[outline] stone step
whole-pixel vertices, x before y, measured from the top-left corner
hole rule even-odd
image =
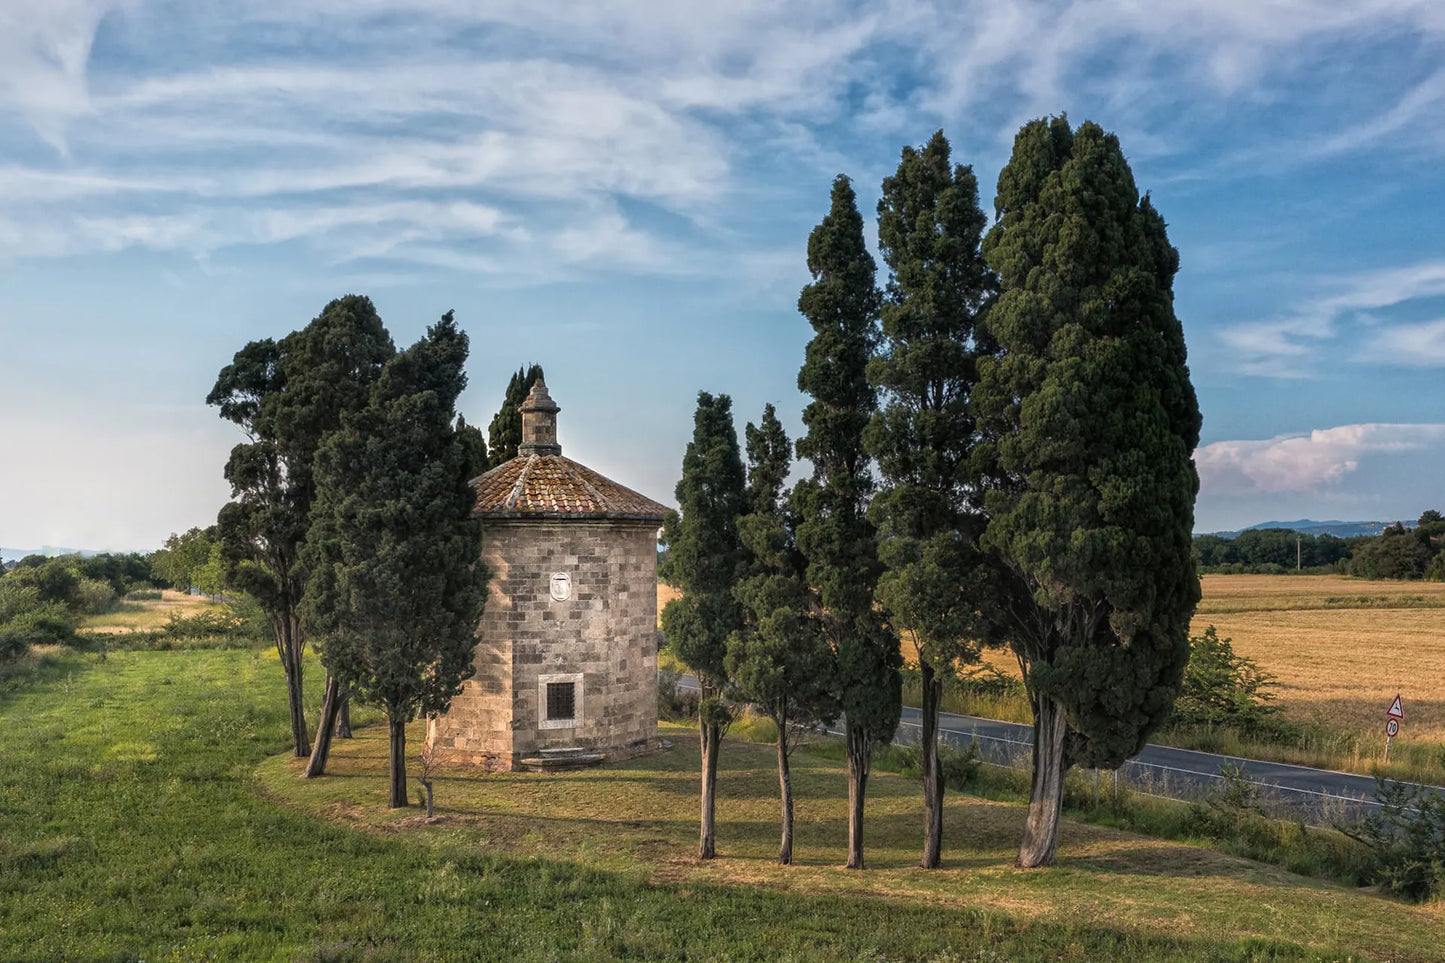
[[[537,756],[521,759],[521,767],[524,771],[545,772],[555,772],[581,769],[600,763],[606,759],[606,754],[591,752],[580,747],[560,748],[539,750]]]

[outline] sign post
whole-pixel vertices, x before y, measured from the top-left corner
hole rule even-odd
[[[1403,718],[1402,697],[1398,693],[1387,711],[1387,718],[1386,729],[1387,739],[1385,747],[1384,762],[1388,763],[1389,752],[1393,738],[1397,736],[1399,732],[1400,722]]]

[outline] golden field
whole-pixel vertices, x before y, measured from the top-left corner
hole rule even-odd
[[[1445,583],[1367,581],[1338,576],[1205,575],[1202,580],[1203,597],[1192,625],[1196,635],[1213,623],[1221,637],[1232,638],[1236,653],[1250,657],[1278,680],[1277,701],[1292,721],[1374,735],[1383,747],[1386,710],[1397,692],[1402,695],[1405,715],[1397,744],[1445,741]]]
[[[172,616],[186,617],[219,607],[219,603],[205,596],[194,596],[170,589],[162,590],[161,599],[128,600],[121,603],[114,611],[88,617],[82,622],[81,633],[100,635],[155,631],[163,627]]]
[[[1205,575],[1201,580],[1202,596],[1192,627],[1196,636],[1213,624],[1221,637],[1231,639],[1236,653],[1249,657],[1278,682],[1272,693],[1286,720],[1307,726],[1306,737],[1296,744],[1235,740],[1215,745],[1161,732],[1156,739],[1199,748],[1364,773],[1374,772],[1384,747],[1385,711],[1398,691],[1405,711],[1401,732],[1391,749],[1389,776],[1438,783],[1445,779],[1445,583],[1369,581],[1342,576]],[[1028,705],[1020,698],[967,698],[945,709],[1023,722],[1028,720]],[[1018,677],[1017,661],[1005,650],[986,653],[985,660],[1006,674]],[[667,585],[658,585],[659,607],[678,593]],[[905,638],[905,659],[916,654]]]

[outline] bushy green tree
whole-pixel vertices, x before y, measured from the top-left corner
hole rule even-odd
[[[51,603],[68,608],[77,608],[80,603],[80,578],[73,569],[68,558],[39,558],[39,564],[21,564],[5,576],[6,583],[16,586],[29,586],[34,588],[38,603]]]
[[[545,380],[541,365],[534,363],[524,368],[519,368],[509,381],[501,407],[490,422],[488,429],[490,443],[488,467],[496,467],[516,457],[522,438],[522,423],[520,409],[537,380]]]
[[[342,413],[364,406],[383,363],[396,351],[369,298],[351,295],[330,302],[310,324],[278,341],[267,339],[248,343],[220,373],[206,403],[217,407],[221,417],[241,427],[249,439],[233,448],[224,473],[232,488],[232,499],[219,513],[217,527],[228,583],[254,597],[269,617],[287,685],[294,753],[302,757],[311,751],[303,701],[303,657],[306,637],[299,618],[306,578],[299,555],[308,533],[314,491],[313,462],[323,439],[339,427]],[[328,683],[327,696],[334,696],[334,683]]]
[[[849,179],[840,175],[833,183],[829,213],[809,236],[808,265],[813,281],[800,293],[799,309],[814,329],[798,379],[799,389],[813,398],[802,415],[808,433],[797,442],[797,454],[812,463],[812,475],[795,486],[792,503],[799,519],[795,539],[806,561],[806,577],[814,596],[814,616],[834,652],[834,684],[844,716],[849,778],[849,868],[864,868],[863,817],[867,783],[875,747],[892,739],[901,711],[901,659],[898,638],[873,604],[879,571],[874,528],[865,515],[874,484],[863,434],[878,405],[865,372],[877,345],[880,296],[875,283],[875,264],[864,243],[863,224]]]
[[[979,207],[977,182],[970,167],[951,165],[949,142],[939,130],[923,148],[904,147],[896,174],[884,179],[878,208],[880,251],[890,271],[881,310],[882,350],[868,365],[869,381],[879,390],[883,406],[873,415],[866,439],[884,480],[868,513],[880,529],[879,555],[885,566],[877,594],[893,626],[914,643],[922,682],[921,763],[925,804],[924,868],[937,868],[941,858],[944,783],[938,756],[938,721],[943,682],[957,666],[977,663],[988,623],[985,611],[992,595],[988,568],[976,544],[983,527],[981,491],[971,456],[977,431],[969,408],[980,353],[991,350],[977,323],[991,296],[995,282],[978,249],[987,222]]]
[[[1398,523],[1383,530],[1379,536],[1365,540],[1355,549],[1350,565],[1350,574],[1367,579],[1414,579],[1423,577],[1434,555],[1429,536],[1418,530],[1412,531]]]
[[[811,617],[810,595],[804,576],[804,563],[793,539],[794,523],[783,488],[792,465],[792,447],[771,403],[766,405],[759,425],[746,424],[745,435],[748,460],[747,513],[738,519],[738,531],[746,556],[744,574],[733,592],[742,609],[742,626],[728,638],[726,669],[740,696],[772,721],[776,728],[782,827],[779,861],[784,866],[792,862],[794,814],[790,757],[803,733],[811,726],[836,719],[837,709],[831,675],[834,660],[818,621]]]
[[[472,660],[489,575],[479,559],[481,530],[472,515],[476,495],[469,483],[468,454],[455,431],[455,402],[464,387],[468,339],[448,312],[419,342],[386,362],[364,405],[343,415],[340,429],[327,436],[318,450],[312,527],[302,555],[309,574],[304,605],[305,627],[325,640],[321,659],[331,673],[355,698],[384,708],[390,729],[390,806],[406,806],[405,725],[415,718],[444,712],[474,670]]]
[[[10,659],[26,653],[31,645],[72,643],[79,619],[74,607],[64,602],[45,598],[36,580],[16,576],[16,571],[0,579],[0,660]]]
[[[738,519],[747,509],[743,468],[728,396],[700,392],[694,422],[694,432],[683,457],[682,474],[675,491],[679,509],[668,513],[662,538],[669,547],[662,576],[684,594],[668,602],[661,613],[662,631],[672,652],[697,675],[702,693],[698,711],[701,758],[701,812],[699,859],[715,858],[715,786],[720,743],[732,719],[725,698],[729,684],[726,662],[728,639],[742,625],[742,612],[733,590],[744,570],[745,556],[738,530]]]
[[[1279,710],[1269,689],[1276,684],[1273,677],[1261,670],[1252,658],[1234,653],[1231,638],[1219,638],[1215,626],[1209,625],[1201,636],[1189,638],[1190,655],[1170,720],[1171,725],[1229,727],[1245,733],[1255,732],[1272,722]]]
[[[154,554],[151,562],[154,572],[176,589],[182,591],[198,588],[198,574],[211,560],[213,548],[219,545],[215,525],[207,528],[194,527],[181,534],[172,533]]]
[[[997,217],[982,249],[1000,279],[1000,293],[986,320],[1000,353],[982,360],[974,398],[986,439],[979,451],[988,479],[986,544],[1001,561],[1010,639],[1023,668],[1035,718],[1031,801],[1018,866],[1048,865],[1055,857],[1065,769],[1073,762],[1112,768],[1139,750],[1150,733],[1167,719],[1188,657],[1188,625],[1199,595],[1190,541],[1198,479],[1191,459],[1201,425],[1180,323],[1174,315],[1172,285],[1179,258],[1147,194],[1141,200],[1117,138],[1089,122],[1074,131],[1063,117],[1026,123],[998,180]]]

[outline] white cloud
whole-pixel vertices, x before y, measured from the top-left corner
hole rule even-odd
[[[1360,424],[1313,430],[1309,434],[1284,435],[1265,440],[1220,441],[1199,448],[1194,455],[1201,482],[1201,498],[1279,493],[1303,493],[1328,489],[1359,468],[1363,459],[1445,445],[1445,424]]]

